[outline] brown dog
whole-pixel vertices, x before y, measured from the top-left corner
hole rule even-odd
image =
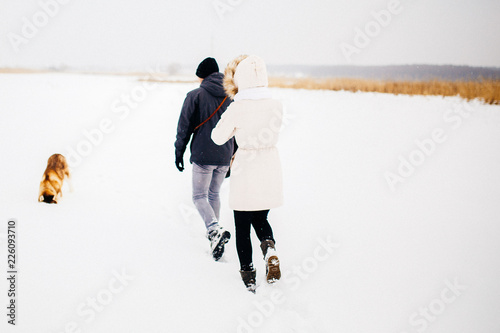
[[[39,202],[52,203],[58,204],[56,203],[62,196],[62,189],[63,181],[66,179],[70,180],[70,174],[68,165],[64,156],[60,154],[54,154],[49,157],[46,170],[45,171],[40,185],[39,198]]]

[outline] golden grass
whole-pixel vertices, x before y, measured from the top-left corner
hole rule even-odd
[[[0,74],[24,74],[41,73],[45,73],[49,71],[33,69],[21,68],[0,68]]]
[[[327,78],[323,79],[315,78],[297,78],[269,77],[269,86],[273,87],[316,90],[321,89],[338,91],[342,90],[355,92],[359,91],[366,92],[374,92],[395,94],[418,95],[459,96],[467,100],[478,99],[488,104],[500,104],[500,80],[455,81],[442,81],[438,80],[428,81],[383,81],[362,79],[340,78]],[[166,73],[157,73],[154,78],[148,73],[90,73],[86,72],[85,74],[100,74],[138,76],[140,81],[169,82],[197,82],[197,80],[191,78],[184,80],[177,78],[170,79]],[[0,68],[0,74],[48,73],[48,70],[37,70],[21,68]]]
[[[383,81],[345,78],[331,79],[295,78],[285,78],[275,77],[269,79],[269,86],[274,87],[301,89],[318,89],[333,90],[337,91],[342,90],[355,92],[359,91],[366,92],[375,92],[395,94],[418,95],[424,95],[459,96],[468,100],[479,99],[489,104],[500,104],[500,80],[460,81],[441,81],[437,80],[429,81]]]

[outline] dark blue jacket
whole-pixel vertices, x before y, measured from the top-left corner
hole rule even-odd
[[[194,132],[194,128],[205,120],[216,110],[223,100],[226,95],[223,86],[223,74],[218,72],[210,75],[203,80],[199,88],[191,91],[186,96],[179,119],[175,144],[176,154],[184,154],[188,143],[192,135],[191,146],[191,155],[190,162],[205,165],[230,165],[230,160],[234,152],[234,139],[229,140],[226,144],[219,146],[214,143],[211,138],[211,132],[220,119],[222,114],[231,102],[230,98],[227,99],[216,114],[206,123]]]

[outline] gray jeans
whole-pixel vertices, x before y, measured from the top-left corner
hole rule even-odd
[[[193,163],[193,201],[205,224],[208,233],[209,232],[218,227],[218,223],[220,214],[220,195],[219,197],[220,188],[227,172],[230,166],[204,165]]]

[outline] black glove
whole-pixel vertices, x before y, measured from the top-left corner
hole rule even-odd
[[[176,155],[175,163],[177,168],[181,173],[184,169],[183,153],[176,151],[175,155]]]

